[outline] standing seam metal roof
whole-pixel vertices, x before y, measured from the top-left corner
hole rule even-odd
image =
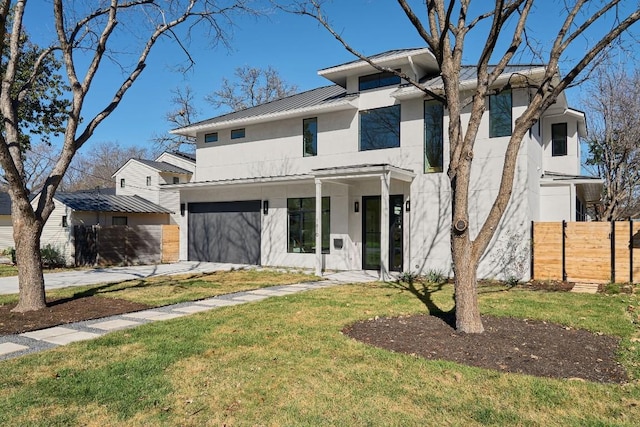
[[[134,159],[141,163],[151,167],[161,172],[165,172],[185,174],[191,174],[191,172],[179,167],[166,162],[161,162],[149,160],[141,159]]]
[[[103,194],[95,192],[80,192],[76,193],[59,193],[53,197],[75,211],[94,212],[111,212],[134,213],[173,213],[173,212],[141,197],[136,195],[132,196]]]

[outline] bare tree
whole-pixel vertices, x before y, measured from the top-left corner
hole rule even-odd
[[[236,68],[234,81],[223,78],[222,87],[206,97],[206,100],[216,108],[224,107],[231,111],[237,111],[286,97],[295,94],[298,90],[297,86],[286,83],[280,76],[277,70],[270,66],[264,69],[248,66]]]
[[[296,85],[290,85],[281,78],[277,70],[270,67],[264,69],[248,66],[236,68],[233,81],[223,77],[221,88],[206,96],[205,100],[216,109],[221,108],[232,111],[237,111],[286,97],[295,94],[298,89]],[[183,88],[177,88],[172,91],[173,96],[171,101],[175,108],[166,114],[167,121],[174,129],[188,126],[196,122],[199,112],[195,106],[194,92],[188,85]],[[195,150],[195,140],[181,135],[158,135],[152,138],[160,150],[183,150],[191,152]]]
[[[188,126],[194,123],[197,119],[199,112],[195,106],[194,93],[190,85],[183,88],[177,87],[171,91],[172,95],[171,102],[175,108],[165,114],[165,118],[172,128],[180,128]],[[160,150],[183,151],[193,152],[195,149],[195,140],[182,135],[165,133],[157,135],[152,138],[156,145]]]
[[[120,143],[109,141],[104,141],[94,145],[90,151],[85,151],[77,154],[74,158],[60,186],[60,190],[69,191],[73,191],[100,188],[115,188],[115,181],[112,177],[113,173],[126,163],[129,159],[136,158],[146,158],[149,153],[147,149],[143,147],[132,146],[124,147]]]
[[[43,228],[54,207],[53,197],[76,152],[87,142],[97,128],[118,106],[125,95],[146,67],[149,54],[161,38],[174,41],[189,55],[184,41],[189,39],[191,29],[205,27],[211,40],[225,42],[225,29],[232,26],[235,12],[249,12],[244,0],[215,1],[211,0],[112,0],[93,3],[51,0],[53,22],[43,22],[41,26],[55,28],[54,41],[40,53],[23,84],[17,72],[23,55],[19,42],[25,31],[24,23],[28,0],[0,0],[0,28],[5,29],[10,24],[9,36],[0,40],[0,52],[3,59],[0,104],[3,126],[0,136],[0,165],[4,171],[12,204],[12,220],[18,267],[19,301],[14,311],[21,312],[40,309],[46,306],[40,251],[40,240]],[[25,183],[25,167],[20,142],[24,129],[19,126],[19,111],[24,104],[25,96],[34,85],[38,85],[44,69],[43,64],[50,55],[58,55],[63,63],[69,90],[70,107],[66,109],[62,147],[56,157],[56,162],[41,189],[37,203],[32,207]],[[122,68],[122,79],[97,114],[83,117],[85,98],[92,94],[104,62],[113,61]],[[123,63],[135,57],[133,66],[128,67]],[[126,47],[116,45],[119,40],[127,40]]]
[[[589,86],[584,98],[589,123],[587,140],[588,152],[586,163],[604,182],[603,207],[600,217],[607,221],[623,219],[638,213],[640,206],[640,70],[629,73],[608,61],[598,67],[595,77]]]
[[[640,18],[637,2],[579,0],[552,5],[533,0],[500,0],[478,3],[471,8],[471,0],[448,1],[442,0],[427,0],[420,11],[415,11],[408,0],[397,0],[400,8],[434,55],[438,64],[443,86],[436,88],[426,87],[412,77],[396,70],[378,65],[353,47],[331,25],[324,13],[322,0],[300,0],[281,5],[285,10],[313,18],[323,26],[351,53],[381,71],[394,73],[424,92],[426,96],[443,102],[448,111],[449,122],[448,135],[450,145],[448,174],[452,195],[452,221],[450,238],[454,273],[456,325],[457,330],[469,333],[483,333],[477,295],[477,268],[505,212],[512,193],[518,151],[524,136],[565,89],[584,73],[606,48]],[[486,219],[474,236],[469,229],[469,211],[470,179],[473,162],[474,145],[488,96],[504,90],[508,86],[530,88],[530,101],[528,107],[515,122],[505,154],[499,190]],[[546,56],[546,69],[543,77],[535,81],[515,81],[503,82],[499,79],[516,54],[522,51],[529,15],[535,2],[546,12],[562,16],[561,26],[553,31],[547,26],[553,39],[547,53],[536,52],[536,56]],[[475,64],[477,75],[475,87],[468,91],[461,91],[460,78],[465,42],[470,34],[476,40],[486,40],[480,50],[479,58]],[[579,38],[581,42],[586,34],[594,43],[578,52],[573,50]],[[463,108],[469,108],[468,121],[463,127]],[[561,60],[568,70],[563,77],[559,72]],[[506,49],[498,51],[498,40],[507,42]],[[632,11],[625,16],[621,16],[624,11],[623,5]],[[490,66],[492,58],[498,59]]]

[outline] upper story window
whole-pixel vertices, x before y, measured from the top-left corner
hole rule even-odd
[[[390,72],[383,72],[359,77],[359,91],[361,91],[388,86],[399,85],[401,81],[401,78],[395,74]]]
[[[441,102],[434,100],[429,100],[424,102],[424,120],[425,134],[424,157],[424,172],[442,172],[443,168],[443,132],[444,108]]]
[[[122,178],[120,180],[120,188],[125,188],[125,180],[126,179]]]
[[[217,142],[218,140],[218,133],[216,132],[212,132],[214,133],[209,133],[205,134],[204,142],[206,143],[210,143]]]
[[[237,129],[231,130],[231,139],[238,139],[245,138],[245,128],[240,128],[242,129]]]
[[[146,179],[146,186],[150,186],[151,184],[151,176],[147,176]]]
[[[556,123],[551,125],[552,141],[552,156],[567,156],[567,123]]]
[[[304,157],[317,155],[317,118],[303,119],[303,153]]]
[[[401,113],[400,104],[391,106],[368,110],[364,110],[360,112],[360,150],[362,151],[389,148],[400,147],[400,119]]]
[[[491,95],[489,98],[489,119],[490,123],[489,136],[491,138],[497,137],[510,136],[512,132],[512,95],[511,90],[505,90],[495,95]]]
[[[180,178],[178,177],[173,177],[172,179],[172,183],[175,184],[179,184],[180,182]]]

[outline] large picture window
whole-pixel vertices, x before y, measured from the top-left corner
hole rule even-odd
[[[362,151],[398,147],[400,146],[400,122],[401,112],[400,105],[393,105],[393,106],[361,111],[360,114],[360,150]]]
[[[303,119],[303,139],[304,149],[303,153],[304,157],[313,156],[317,156],[317,118]]]
[[[567,123],[556,123],[552,125],[552,156],[567,156]]]
[[[309,198],[292,198],[287,200],[288,216],[288,252],[293,253],[314,253],[316,245],[315,238],[315,197]],[[330,229],[330,197],[322,197],[322,253],[329,253],[330,239],[329,235]]]
[[[441,102],[433,100],[429,100],[424,102],[424,117],[425,135],[424,158],[424,170],[426,173],[435,172],[442,172],[443,168],[443,131],[444,109]]]
[[[512,97],[511,90],[505,90],[495,95],[491,95],[489,98],[489,102],[490,138],[499,137],[510,136],[512,132]]]

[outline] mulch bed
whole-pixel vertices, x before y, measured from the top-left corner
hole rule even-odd
[[[48,307],[42,310],[20,313],[10,312],[17,304],[10,304],[0,305],[0,336],[21,333],[59,325],[100,318],[147,309],[148,305],[117,299],[89,296],[89,297],[48,301]]]
[[[415,315],[395,318],[380,318],[359,322],[344,329],[343,333],[365,343],[397,352],[415,355],[429,359],[453,361],[462,364],[501,371],[547,377],[572,379],[608,383],[623,383],[628,379],[624,368],[615,361],[615,353],[619,343],[617,338],[569,328],[546,322],[508,318],[483,317],[484,334],[469,334],[459,333],[442,318],[428,315]]]

